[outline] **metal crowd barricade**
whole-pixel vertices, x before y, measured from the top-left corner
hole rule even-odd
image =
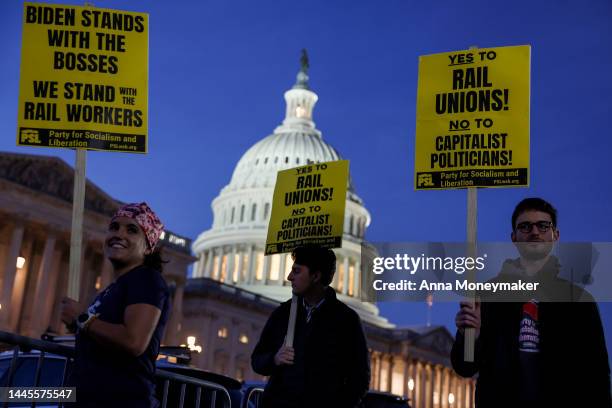
[[[264,389],[260,387],[251,387],[246,390],[245,395],[241,403],[241,408],[257,408],[261,406],[261,398],[263,394]]]
[[[184,404],[188,392],[195,391],[193,403],[190,407],[199,408],[203,407],[216,408],[220,407],[231,408],[231,401],[228,389],[218,384],[183,375],[178,374],[163,370],[157,368],[155,376],[157,380],[163,381],[162,408],[187,408]],[[0,331],[0,345],[11,345],[8,349],[12,349],[12,356],[5,383],[0,385],[0,387],[12,387],[20,352],[39,351],[39,354],[32,387],[40,386],[40,379],[43,362],[49,358],[48,354],[65,357],[65,362],[60,385],[65,386],[69,366],[74,360],[75,349],[69,346],[31,338],[11,333]],[[173,401],[169,401],[171,386],[180,388],[178,404]],[[8,401],[3,403],[2,408],[8,408]],[[32,402],[31,406],[36,408],[36,402]],[[63,406],[60,402],[59,407]]]
[[[185,400],[187,396],[187,387],[189,386],[195,393],[192,406],[196,408],[203,406],[214,408],[221,406],[224,408],[231,408],[231,400],[228,390],[224,387],[218,384],[203,380],[167,371],[160,369],[156,369],[156,377],[163,380],[163,395],[161,403],[162,408],[168,408],[168,397],[170,394],[170,386],[172,382],[180,387],[178,405],[169,405],[172,407],[184,408]],[[203,396],[203,390],[207,392]],[[203,403],[207,405],[200,405]]]

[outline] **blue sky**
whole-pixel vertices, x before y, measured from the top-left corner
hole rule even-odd
[[[268,0],[158,1],[133,0],[129,2],[97,0],[95,6],[150,13],[149,110],[149,153],[145,155],[97,152],[88,154],[88,177],[112,196],[123,201],[148,201],[172,231],[194,238],[212,223],[210,202],[229,181],[236,162],[251,145],[267,135],[284,119],[283,92],[294,84],[301,48],[307,48],[311,59],[310,86],[320,96],[313,117],[324,138],[350,160],[354,185],[373,217],[366,237],[378,241],[462,241],[465,236],[466,191],[413,191],[415,111],[418,55],[469,48],[530,44],[532,48],[531,149],[531,188],[479,190],[479,240],[502,241],[509,239],[509,218],[515,203],[526,196],[543,196],[559,209],[562,241],[612,241],[610,136],[612,110],[609,97],[612,93],[612,3],[608,1],[445,1],[419,2],[406,0],[273,2]],[[0,2],[0,33],[3,62],[0,66],[0,150],[58,156],[73,164],[73,151],[15,147],[21,32],[22,1],[10,0]],[[398,324],[424,324],[426,315],[424,305],[381,304],[382,313]],[[434,304],[433,323],[452,325],[455,305]],[[612,304],[601,305],[610,350],[612,333]]]

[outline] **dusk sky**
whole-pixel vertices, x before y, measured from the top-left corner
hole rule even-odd
[[[147,201],[172,231],[193,239],[212,225],[211,201],[228,182],[241,155],[281,123],[286,109],[282,93],[294,85],[302,47],[310,54],[310,87],[319,97],[313,117],[324,139],[348,159],[355,188],[373,218],[366,237],[374,241],[461,241],[465,239],[466,190],[415,191],[413,186],[417,73],[419,55],[466,49],[471,46],[488,47],[531,44],[531,187],[478,190],[478,239],[486,241],[509,241],[511,212],[519,199],[539,195],[558,207],[561,241],[612,241],[612,160],[612,103],[612,1],[430,1],[394,0],[372,1],[235,1],[123,1],[97,0],[94,6],[149,13],[149,153],[145,155],[121,153],[89,152],[87,177],[111,196],[124,202]],[[3,60],[0,69],[0,151],[58,156],[73,166],[75,153],[69,150],[21,147],[15,145],[23,1],[7,0],[0,2],[0,34]],[[399,325],[423,325],[427,315],[423,304],[396,303],[381,305],[381,313]],[[433,324],[446,324],[453,334],[455,304],[433,305]],[[612,351],[612,303],[599,304],[606,329],[608,349]],[[85,4],[67,0],[61,4]]]

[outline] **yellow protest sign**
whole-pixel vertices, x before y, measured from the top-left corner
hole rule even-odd
[[[530,46],[512,46],[483,49],[475,49],[423,56],[419,57],[419,72],[417,98],[415,162],[415,189],[443,189],[473,187],[507,187],[528,186],[529,180],[530,61]]]
[[[148,121],[147,113],[148,55],[148,14],[89,7],[41,4],[25,2],[24,6],[17,145],[146,153]]]
[[[349,162],[345,160],[331,162],[315,163],[278,172],[274,193],[265,251],[266,255],[291,251],[298,246],[313,244],[328,248],[341,247],[344,223],[344,217],[349,169]]]

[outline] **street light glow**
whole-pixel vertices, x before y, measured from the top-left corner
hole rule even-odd
[[[17,257],[16,266],[16,268],[21,269],[25,265],[26,259],[23,257]]]

